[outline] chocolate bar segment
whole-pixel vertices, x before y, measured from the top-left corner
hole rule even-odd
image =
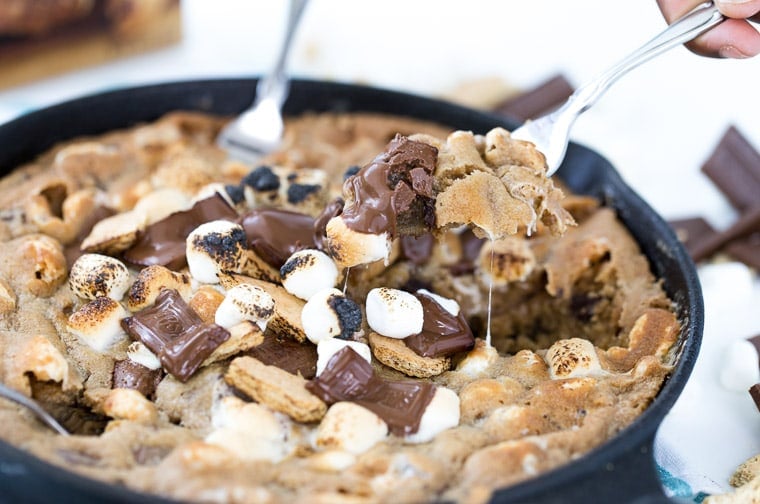
[[[423,327],[421,332],[404,339],[405,344],[421,357],[435,357],[446,356],[472,349],[475,342],[473,334],[461,310],[457,315],[452,315],[431,297],[423,294],[416,294],[415,297],[421,302],[423,309]]]
[[[154,370],[148,368],[129,359],[114,362],[114,368],[112,374],[112,388],[128,388],[137,390],[147,398],[152,399],[157,387],[164,375],[163,370],[159,368]]]
[[[524,121],[528,119],[535,118],[556,108],[567,100],[575,90],[563,75],[555,75],[534,88],[509,99],[494,108],[494,112],[519,120]]]
[[[254,250],[259,257],[270,265],[278,269],[282,266],[293,253],[300,250],[316,247],[316,238],[315,219],[308,215],[290,211],[272,208],[257,208],[245,214],[239,221],[245,231],[249,247]]]
[[[352,401],[372,411],[385,421],[393,434],[401,436],[414,433],[418,431],[422,415],[435,394],[435,386],[428,382],[398,381],[385,380],[375,374],[371,364],[349,347],[345,347],[333,356],[320,376],[306,384],[307,389],[329,404],[341,401]]]
[[[735,208],[741,212],[760,204],[760,154],[739,131],[735,126],[730,126],[711,155],[703,165],[702,170],[724,194]]]
[[[760,410],[760,383],[753,385],[749,388],[749,393],[753,400],[759,412]]]
[[[163,219],[150,225],[138,238],[137,242],[124,253],[124,259],[133,264],[144,266],[159,264],[174,270],[180,269],[186,265],[186,238],[193,230],[202,224],[215,220],[222,220],[235,221],[238,217],[237,212],[218,194],[195,203],[191,209],[174,213]]]
[[[725,247],[725,251],[734,258],[742,262],[757,271],[760,271],[760,233],[755,233],[742,239],[733,241]]]
[[[263,342],[247,351],[245,353],[268,365],[272,365],[296,375],[300,374],[304,379],[312,379],[316,376],[317,353],[316,346],[309,343],[302,344],[288,338],[278,338],[269,332],[265,332]]]
[[[158,296],[154,305],[122,320],[122,326],[128,334],[145,345],[158,356],[164,368],[176,378],[183,382],[187,381],[214,350],[230,337],[230,333],[225,329],[215,324],[207,324],[189,307],[175,290],[165,289]]]

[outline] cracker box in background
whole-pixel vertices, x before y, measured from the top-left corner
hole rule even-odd
[[[163,47],[178,42],[181,36],[180,0],[0,0],[0,89],[19,85],[66,72]]]

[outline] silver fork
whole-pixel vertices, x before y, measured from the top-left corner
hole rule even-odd
[[[546,156],[548,170],[546,175],[550,176],[556,172],[564,158],[569,140],[570,131],[577,117],[590,108],[608,89],[611,85],[628,72],[657,55],[693,39],[705,31],[722,22],[724,18],[712,1],[701,4],[685,15],[674,22],[662,32],[614,66],[574,92],[562,106],[550,113],[533,120],[528,121],[512,132],[511,137],[532,142]]]
[[[59,434],[68,436],[69,432],[51,415],[40,406],[36,401],[0,383],[0,397],[3,397],[25,407],[31,411],[46,425]]]
[[[255,100],[251,106],[222,130],[217,138],[217,145],[226,150],[231,157],[253,164],[262,156],[277,148],[280,143],[284,127],[281,110],[289,91],[289,78],[285,69],[293,37],[308,0],[290,0],[289,11],[285,35],[277,58],[271,71],[260,79],[257,85]]]

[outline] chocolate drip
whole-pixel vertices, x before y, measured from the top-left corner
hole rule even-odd
[[[245,231],[249,245],[262,259],[275,268],[279,269],[294,252],[304,249],[316,247],[315,230],[315,219],[307,215],[274,208],[259,208],[251,211],[241,217],[239,221]]]
[[[414,295],[422,303],[424,316],[422,332],[403,339],[405,344],[417,354],[424,357],[433,357],[446,356],[472,349],[475,342],[474,336],[461,311],[455,316],[450,313],[431,297],[423,294]]]
[[[145,266],[157,264],[162,265],[174,270],[180,269],[186,265],[186,238],[193,230],[202,224],[215,220],[222,220],[235,221],[238,217],[237,213],[219,194],[215,195],[196,203],[188,210],[174,213],[163,219],[147,227],[132,247],[125,252],[124,259],[133,264]]]
[[[329,404],[341,401],[352,401],[372,411],[386,422],[391,433],[401,436],[416,433],[419,428],[421,418],[426,408],[432,399],[435,392],[435,386],[428,382],[416,381],[394,381],[382,379],[375,374],[371,364],[349,347],[345,347],[333,356],[320,376],[307,383],[306,388]]]
[[[387,233],[395,238],[398,214],[410,211],[415,204],[433,208],[433,174],[436,164],[438,152],[436,148],[427,144],[410,140],[398,134],[388,145],[385,151],[364,167],[355,175],[347,179],[344,185],[344,193],[351,194],[341,216],[349,228],[359,232],[374,234]],[[420,209],[426,219],[435,218],[429,209]]]
[[[215,324],[204,323],[175,290],[164,289],[158,296],[154,305],[122,320],[121,325],[128,334],[145,345],[158,356],[164,368],[180,381],[185,382],[194,374],[206,358],[220,345],[230,337],[230,333],[225,329]]]

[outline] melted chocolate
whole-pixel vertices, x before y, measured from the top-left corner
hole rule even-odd
[[[342,198],[338,197],[332,201],[327,205],[316,219],[314,223],[315,243],[320,250],[326,250],[325,240],[327,235],[326,230],[329,220],[341,214],[345,203]]]
[[[121,325],[128,334],[145,345],[158,356],[164,368],[180,381],[185,382],[194,374],[206,358],[220,345],[230,337],[230,333],[225,329],[215,324],[204,323],[175,290],[164,289],[158,296],[154,305],[122,320]]]
[[[299,374],[306,379],[312,379],[316,375],[317,355],[316,345],[310,344],[302,344],[289,339],[280,339],[266,332],[262,343],[244,353],[253,357],[268,365],[272,365],[294,374]]]
[[[238,217],[237,213],[219,194],[215,195],[196,203],[188,210],[174,213],[163,219],[147,227],[145,231],[140,234],[136,243],[124,253],[124,259],[133,264],[145,266],[157,264],[162,265],[174,270],[180,269],[186,265],[186,238],[192,231],[200,225],[215,220],[221,220],[235,221]]]
[[[402,256],[417,266],[427,263],[431,256],[435,240],[431,233],[427,233],[419,236],[415,236],[405,235],[400,238],[400,243]]]
[[[456,353],[472,349],[475,342],[473,334],[461,310],[456,317],[450,313],[431,297],[423,294],[414,295],[421,303],[423,307],[423,327],[421,332],[404,339],[405,344],[417,354],[424,357],[435,357],[452,355]]]
[[[152,370],[138,363],[134,362],[129,359],[119,361],[115,361],[112,377],[112,388],[128,388],[137,390],[147,398],[152,399],[154,395],[156,388],[165,374],[162,369]]]
[[[257,208],[242,216],[239,221],[245,230],[249,246],[265,261],[272,266],[279,269],[294,252],[304,249],[316,247],[315,236],[315,220],[310,216],[290,211],[272,208]]]
[[[462,250],[462,254],[460,259],[457,263],[453,264],[448,268],[452,275],[459,276],[473,273],[475,269],[475,263],[478,257],[480,251],[486,239],[475,236],[471,229],[467,229],[459,235]]]
[[[373,234],[387,233],[392,237],[396,237],[397,214],[408,211],[416,201],[420,201],[423,206],[431,206],[433,202],[433,173],[436,164],[438,151],[435,147],[397,135],[388,145],[385,151],[364,167],[355,175],[347,179],[344,185],[344,192],[351,194],[350,202],[344,207],[342,216],[347,226],[355,231]],[[427,217],[429,212],[422,212]]]
[[[307,383],[306,387],[313,393],[329,404],[341,401],[352,401],[372,411],[385,421],[393,434],[401,436],[414,433],[418,431],[421,418],[427,406],[432,399],[435,392],[435,386],[428,382],[398,381],[385,380],[377,376],[369,363],[349,347],[345,347],[333,356],[320,376]]]

